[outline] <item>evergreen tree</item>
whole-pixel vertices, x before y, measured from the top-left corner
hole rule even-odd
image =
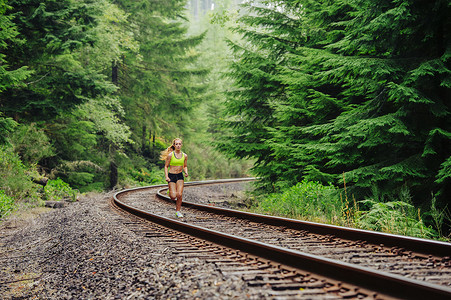
[[[13,16],[5,14],[11,7],[7,5],[7,0],[0,0],[0,74],[0,92],[22,83],[30,74],[25,65],[15,70],[10,70],[4,52],[8,47],[8,45],[21,43],[22,41],[17,38],[18,32],[16,27],[12,20]],[[16,124],[11,118],[5,117],[0,110],[0,145],[7,142],[6,138],[8,133],[11,132]],[[0,109],[4,106],[0,97]]]
[[[49,1],[19,0],[17,1],[9,1],[13,8],[10,14],[14,16],[14,21],[22,38],[26,43],[9,47],[6,52],[9,64],[16,68],[27,66],[33,70],[33,75],[25,86],[6,90],[3,97],[4,109],[8,114],[14,114],[17,119],[22,118],[30,120],[41,120],[45,118],[53,118],[59,113],[72,108],[76,105],[83,102],[84,97],[95,97],[101,90],[110,89],[104,85],[98,73],[83,67],[77,59],[78,50],[85,44],[91,44],[95,42],[93,36],[89,34],[87,29],[93,25],[94,19],[89,11],[93,6],[82,2],[76,3],[72,1]]]
[[[449,116],[450,112],[450,63],[451,37],[444,29],[451,25],[448,17],[451,9],[448,1],[419,2],[415,1],[383,1],[376,4],[369,1],[355,1],[353,18],[346,22],[346,34],[342,40],[330,44],[328,48],[335,55],[326,61],[324,65],[328,70],[331,81],[339,83],[343,90],[342,94],[348,99],[354,98],[352,104],[356,106],[334,120],[333,128],[327,133],[334,148],[329,164],[333,167],[341,166],[348,174],[349,180],[364,188],[375,185],[386,194],[397,193],[402,185],[411,188],[417,201],[422,202],[429,200],[431,192],[442,194],[440,199],[446,199],[445,191],[450,182],[445,182],[442,174],[451,153],[451,142],[450,137],[451,124]],[[353,153],[346,158],[346,153]]]
[[[194,67],[194,63],[199,56],[194,47],[202,41],[204,34],[187,37],[187,24],[183,16],[185,11],[184,1],[161,2],[157,5],[151,4],[146,1],[130,1],[124,0],[120,2],[124,10],[130,14],[130,21],[133,25],[134,35],[140,46],[138,56],[133,53],[125,55],[120,63],[118,84],[121,88],[121,95],[126,111],[127,122],[134,132],[135,152],[141,153],[148,157],[154,162],[158,162],[160,147],[155,148],[155,138],[158,137],[169,140],[177,136],[183,136],[189,132],[189,115],[194,107],[200,103],[205,87],[202,80],[208,71]],[[153,139],[153,145],[148,142]]]
[[[61,172],[62,166],[71,164],[75,161],[86,161],[88,165],[99,167],[105,163],[103,154],[108,152],[111,145],[118,147],[129,141],[129,129],[122,122],[123,111],[120,101],[115,95],[117,88],[111,81],[111,63],[117,61],[125,50],[136,48],[136,44],[129,32],[125,30],[126,17],[122,11],[106,0],[96,1],[57,1],[11,0],[12,9],[5,15],[14,22],[18,33],[17,37],[26,42],[13,44],[3,51],[7,62],[10,68],[19,70],[27,67],[32,73],[25,84],[8,86],[1,95],[2,112],[24,124],[35,122],[42,128],[46,128],[46,132],[55,148],[54,154],[38,163],[48,172],[60,170],[58,176],[63,176],[72,183],[77,183],[77,170],[72,168],[73,180],[67,177],[69,173]]]
[[[272,172],[272,165],[275,160],[271,146],[267,142],[271,129],[275,127],[277,123],[274,112],[273,102],[283,96],[283,87],[278,79],[274,76],[280,63],[279,51],[283,51],[284,46],[268,36],[263,31],[247,29],[253,26],[260,27],[263,18],[245,15],[241,19],[244,26],[236,26],[233,30],[248,40],[252,44],[242,44],[238,41],[229,41],[231,49],[235,54],[235,60],[231,61],[229,75],[235,79],[235,87],[228,92],[229,97],[226,102],[227,114],[221,119],[224,127],[232,129],[231,131],[224,130],[223,135],[217,139],[217,148],[237,158],[250,158],[255,160],[254,170],[260,176],[264,177],[266,181],[275,182],[277,174]],[[261,8],[249,4],[245,6],[249,13],[259,11],[264,13]]]
[[[218,138],[226,133],[218,125],[218,121],[221,117],[221,113],[224,109],[225,93],[230,86],[231,80],[224,75],[228,73],[228,62],[231,52],[224,37],[234,34],[226,29],[226,24],[233,21],[227,15],[232,11],[233,15],[237,7],[229,0],[214,1],[214,9],[210,10],[210,6],[206,5],[209,9],[203,13],[196,14],[192,11],[190,22],[189,36],[195,36],[205,32],[205,37],[200,45],[195,48],[201,55],[195,64],[195,68],[211,70],[203,81],[207,88],[202,97],[202,101],[199,106],[194,108],[188,122],[190,130],[185,136],[186,142],[186,150],[190,155],[190,171],[199,179],[242,177],[246,177],[251,162],[245,160],[231,159],[214,147]],[[191,8],[196,6],[195,1],[191,1]],[[203,6],[209,2],[204,0]],[[214,159],[205,159],[208,157],[214,157]]]
[[[16,45],[23,44],[23,40],[22,40],[17,37],[19,33],[16,26],[12,20],[13,16],[6,13],[13,8],[8,5],[6,0],[0,0],[0,70],[0,92],[1,92],[20,83],[24,80],[30,75],[30,71],[28,71],[26,66],[22,66],[18,69],[10,70],[9,67],[8,62],[4,53],[8,49],[8,45]]]
[[[303,178],[339,184],[344,172],[347,183],[354,185],[357,193],[369,193],[374,186],[387,195],[396,194],[403,185],[409,187],[419,202],[430,200],[430,192],[437,193],[444,201],[450,181],[451,126],[449,117],[450,109],[450,37],[445,28],[449,27],[450,7],[448,1],[310,1],[264,1],[263,5],[247,4],[251,14],[241,18],[241,32],[248,43],[235,48],[237,62],[232,73],[238,89],[229,102],[229,120],[227,124],[239,138],[230,137],[223,141],[221,148],[236,156],[246,155],[257,158],[259,163],[255,170],[266,186],[290,186]],[[255,128],[259,118],[265,118],[263,126]]]

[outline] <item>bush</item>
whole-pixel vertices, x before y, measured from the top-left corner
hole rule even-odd
[[[91,184],[95,182],[101,181],[105,175],[105,170],[97,164],[91,161],[66,161],[61,163],[51,171],[50,178],[60,178],[71,186],[78,189],[82,189]]]
[[[36,200],[39,198],[38,191],[38,186],[30,181],[30,175],[38,177],[37,172],[32,169],[26,167],[22,162],[18,155],[14,153],[12,147],[8,146],[0,146],[0,190],[4,190],[5,194],[17,200]]]
[[[153,165],[148,161],[142,157],[137,156],[139,155],[130,154],[129,156],[121,155],[117,155],[115,159],[118,166],[118,176],[119,181],[118,185],[127,187],[132,186],[139,186],[157,184],[161,184],[166,183],[164,176],[164,171],[157,166]]]
[[[43,159],[54,155],[53,149],[48,137],[43,130],[44,129],[40,129],[33,123],[29,125],[21,125],[17,127],[15,131],[11,135],[11,140],[14,147],[14,151],[20,155],[22,161],[27,165],[32,165],[38,163]]]
[[[93,192],[98,192],[100,193],[104,191],[106,187],[104,182],[94,182],[79,188],[80,193]]]
[[[317,182],[311,182],[305,180],[290,188],[286,189],[282,192],[259,196],[256,200],[252,201],[251,209],[258,212],[281,216],[355,227],[363,229],[424,238],[434,238],[438,236],[437,232],[425,224],[419,210],[412,205],[410,194],[407,188],[401,190],[397,199],[389,199],[393,201],[385,201],[377,190],[373,190],[373,199],[359,201],[359,206],[353,198],[353,204],[350,203],[345,189],[343,194],[333,186],[324,186]],[[445,217],[444,212],[436,211],[437,226],[439,228]]]
[[[45,193],[45,199],[48,200],[59,201],[63,199],[69,199],[73,201],[75,201],[77,192],[71,188],[68,184],[59,178],[55,180],[49,180],[47,184],[44,189]]]
[[[431,238],[437,235],[435,231],[429,228],[424,224],[419,211],[412,204],[402,201],[379,202],[375,200],[369,199],[360,202],[369,206],[370,210],[358,212],[360,216],[358,219],[356,224],[359,228],[403,235],[426,238]]]
[[[9,214],[14,208],[14,199],[5,194],[6,193],[2,190],[0,190],[0,219],[1,219]]]
[[[332,186],[324,186],[317,182],[313,182],[304,180],[295,186],[288,189],[281,193],[274,193],[256,201],[255,210],[272,214],[294,218],[310,218],[334,222],[336,218],[341,212],[341,204],[338,195],[338,190]]]
[[[132,182],[139,185],[142,184],[150,184],[148,185],[163,183],[167,183],[164,179],[164,171],[163,171],[157,167],[154,167],[150,172],[146,167],[142,167],[138,170],[131,168],[128,170],[128,174]]]

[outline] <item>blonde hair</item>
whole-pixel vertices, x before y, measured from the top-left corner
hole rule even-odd
[[[160,155],[160,160],[166,160],[169,154],[175,150],[175,143],[178,139],[179,140],[182,142],[182,139],[178,138],[176,138],[172,141],[172,145],[167,148],[167,149],[162,151]]]

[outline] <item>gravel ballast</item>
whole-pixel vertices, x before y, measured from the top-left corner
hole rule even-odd
[[[3,299],[230,299],[257,298],[262,296],[250,291],[245,282],[238,276],[224,276],[214,263],[209,263],[197,258],[187,259],[173,253],[173,248],[158,238],[145,239],[123,225],[123,219],[108,207],[108,200],[113,194],[96,194],[83,197],[76,202],[40,214],[11,228],[12,220],[8,219],[0,223],[0,294]],[[191,191],[190,197],[195,197]]]

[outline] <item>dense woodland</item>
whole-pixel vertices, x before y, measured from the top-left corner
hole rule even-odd
[[[142,183],[164,182],[159,159],[159,152],[169,146],[175,137],[186,139],[185,151],[190,154],[190,169],[194,179],[243,176],[248,168],[246,163],[234,162],[215,152],[208,134],[209,120],[208,104],[214,100],[209,92],[208,68],[198,62],[201,54],[197,48],[206,34],[188,34],[189,24],[184,1],[5,1],[1,0],[2,51],[1,96],[0,100],[3,152],[18,155],[25,168],[35,169],[34,177],[60,178],[81,191],[98,190]],[[203,157],[216,154],[219,167]],[[3,189],[10,190],[12,186],[9,182]],[[9,194],[17,192],[14,188]]]
[[[244,40],[229,41],[236,59],[231,64],[231,75],[235,80],[235,88],[230,90],[223,124],[231,130],[221,138],[220,148],[235,157],[249,157],[257,160],[253,171],[262,178],[261,184],[266,191],[284,189],[304,180],[345,187],[358,199],[369,197],[383,201],[408,198],[419,208],[426,209],[433,203],[446,207],[451,197],[451,78],[450,74],[451,60],[451,18],[451,1],[439,1],[315,1],[273,1],[249,2],[245,4],[246,14],[239,17],[234,29]]]
[[[176,137],[184,138],[184,151],[190,155],[189,169],[193,179],[257,176],[259,194],[287,193],[300,184],[320,190],[327,186],[340,193],[340,199],[360,201],[361,209],[371,209],[371,203],[407,203],[423,222],[435,223],[436,231],[446,229],[451,193],[451,38],[449,34],[451,5],[449,0],[423,1],[405,0],[273,1],[191,0],[150,1],[138,0],[0,0],[0,202],[0,217],[18,203],[38,202],[49,195],[36,183],[45,178],[51,179],[54,194],[59,189],[94,191],[164,182],[158,154]]]

